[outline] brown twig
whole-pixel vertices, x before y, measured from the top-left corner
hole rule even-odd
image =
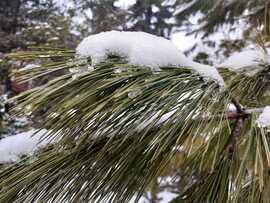
[[[246,111],[236,99],[232,98],[232,102],[236,109],[236,110],[237,111],[228,113],[228,114],[227,118],[236,120],[234,122],[234,126],[230,135],[230,137],[227,144],[225,146],[223,152],[228,152],[231,159],[235,150],[235,147],[240,137],[244,124],[244,122],[248,117],[251,113]]]

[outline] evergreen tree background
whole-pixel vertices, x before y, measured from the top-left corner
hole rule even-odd
[[[71,20],[70,18],[64,16],[59,8],[57,7],[55,2],[51,0],[46,1],[32,0],[4,0],[0,2],[0,52],[1,56],[0,65],[0,94],[5,96],[1,96],[1,106],[3,107],[1,113],[1,127],[0,134],[6,136],[9,134],[13,134],[24,130],[29,126],[26,121],[23,123],[16,118],[12,118],[8,112],[11,104],[5,106],[3,103],[7,98],[19,93],[29,87],[28,83],[20,84],[16,81],[12,81],[8,75],[14,70],[25,66],[29,63],[26,61],[17,62],[10,60],[5,56],[12,51],[24,51],[32,47],[41,47],[74,48],[78,42],[79,37],[75,36],[70,32]],[[40,64],[38,60],[32,63]]]
[[[204,0],[164,0],[158,1],[147,0],[143,1],[139,0],[134,1],[123,8],[119,7],[119,0],[99,0],[95,1],[89,0],[84,1],[74,1],[76,6],[70,9],[71,13],[81,12],[85,14],[86,18],[84,22],[85,27],[83,30],[89,32],[80,32],[85,34],[111,30],[124,30],[143,31],[170,39],[173,33],[183,31],[188,35],[197,35],[199,43],[195,43],[193,47],[186,51],[186,54],[191,54],[196,61],[209,64],[213,64],[213,60],[230,56],[234,52],[239,51],[245,47],[253,44],[257,34],[254,30],[258,29],[258,33],[270,31],[267,25],[269,24],[269,1],[265,0],[246,0],[226,1]],[[238,32],[243,32],[241,38],[236,38],[226,37],[216,40],[215,35],[223,32],[225,36],[229,33]],[[213,50],[214,56],[206,52],[207,49]],[[201,50],[195,50],[202,46]],[[109,14],[104,16],[103,13]],[[268,32],[265,36],[269,36]]]

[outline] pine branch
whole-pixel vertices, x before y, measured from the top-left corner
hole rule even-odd
[[[217,83],[213,81],[206,81],[199,75],[186,68],[162,67],[160,71],[154,73],[146,67],[132,66],[119,57],[111,57],[105,61],[88,69],[92,62],[87,59],[75,58],[62,62],[58,62],[29,71],[21,73],[21,79],[37,78],[58,70],[65,70],[63,75],[39,87],[33,89],[15,98],[19,103],[18,108],[20,113],[24,113],[25,109],[30,109],[31,114],[35,114],[46,107],[42,125],[51,130],[43,137],[60,140],[57,144],[47,151],[40,153],[38,159],[32,163],[25,161],[9,168],[0,173],[0,201],[35,201],[37,197],[42,201],[53,201],[84,202],[95,201],[128,202],[135,194],[137,201],[154,179],[161,175],[177,152],[183,151],[184,157],[180,167],[188,180],[184,194],[180,199],[195,202],[228,202],[231,198],[240,199],[244,187],[241,183],[250,179],[252,173],[257,172],[261,188],[266,185],[262,182],[266,175],[260,172],[265,169],[264,164],[270,160],[268,133],[265,129],[258,128],[254,121],[258,109],[246,109],[239,103],[234,91],[242,87],[235,83],[228,90],[220,89]],[[256,88],[247,91],[249,95],[256,95],[255,90],[261,89],[263,93],[267,90],[260,84],[256,84]],[[233,103],[236,108],[236,112],[228,112],[228,103]],[[248,166],[248,157],[252,157],[252,167]],[[242,146],[245,152],[238,154]],[[247,170],[251,171],[248,175],[243,172]],[[253,190],[256,186],[250,186]],[[255,155],[251,153],[256,151]]]

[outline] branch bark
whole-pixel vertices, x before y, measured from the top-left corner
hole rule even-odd
[[[244,125],[244,121],[247,119],[250,114],[251,113],[246,112],[245,110],[238,101],[234,98],[232,98],[232,102],[236,109],[236,112],[233,113],[236,113],[231,115],[231,119],[235,119],[234,126],[233,130],[232,131],[227,145],[226,146],[226,150],[229,154],[230,158],[232,158],[235,148],[236,145],[240,137],[242,129]]]

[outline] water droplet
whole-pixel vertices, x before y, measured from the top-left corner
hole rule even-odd
[[[122,72],[122,70],[118,68],[116,70],[115,68],[113,72],[117,74]]]
[[[93,66],[89,66],[87,67],[88,71],[94,71],[94,67]]]
[[[140,95],[141,93],[142,95],[142,91],[140,90],[134,90],[136,91],[132,91],[128,93],[128,97],[132,99],[133,99]]]

